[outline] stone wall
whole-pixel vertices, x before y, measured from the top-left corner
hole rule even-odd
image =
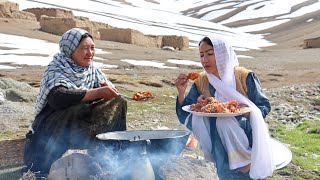
[[[136,36],[135,39],[138,39],[144,36],[141,32],[132,29],[114,28],[112,29],[100,29],[99,31],[101,36],[101,40],[114,41],[118,42],[125,43],[133,44],[135,40],[133,40],[133,37]]]
[[[151,43],[155,45],[153,46],[151,47],[162,47],[162,37],[164,36],[159,36],[147,35],[148,39],[154,43]],[[150,47],[152,46],[147,46]]]
[[[19,11],[19,5],[16,3],[9,2],[4,0],[0,0],[0,17],[7,18],[12,18],[12,12]]]
[[[303,47],[304,49],[309,48],[320,48],[320,37],[315,38],[305,39],[303,43]]]
[[[171,36],[163,36],[162,39],[162,43],[161,47],[168,46],[174,47],[177,50],[181,50],[185,49],[189,47],[189,41],[188,37],[182,36],[177,36],[173,35]]]
[[[99,30],[100,34],[100,39],[103,40],[119,42],[138,45],[140,46],[149,47],[160,47],[169,46],[173,47],[177,50],[181,50],[185,49],[189,47],[189,40],[187,37],[181,36],[159,36],[145,35],[141,32],[136,30],[130,29],[117,28],[114,28],[110,29],[101,29]]]
[[[58,35],[61,35],[68,30],[74,27],[76,27],[76,23],[74,19],[73,18],[69,18],[51,17],[43,15],[42,15],[39,22],[40,22],[40,30],[46,32]]]
[[[101,40],[113,41],[118,42],[132,44],[148,47],[160,47],[161,45],[161,37],[157,36],[147,36],[145,35],[141,32],[136,30],[130,29],[117,28],[113,28],[111,29],[100,29],[99,31],[101,36]]]
[[[52,17],[72,18],[74,18],[72,11],[62,9],[52,8],[29,8],[22,11],[27,12],[29,12],[35,14],[37,21],[41,21],[40,20],[41,15],[44,15]]]
[[[59,35],[61,35],[68,30],[75,27],[81,28],[87,30],[94,38],[95,39],[100,39],[100,34],[98,30],[101,29],[107,29],[112,27],[108,25],[103,23],[102,23],[90,21],[86,18],[78,17],[71,17],[67,18],[63,17],[51,17],[44,15],[43,14],[40,18],[40,24],[41,28],[40,30],[54,34]]]
[[[22,19],[36,21],[36,18],[34,14],[27,12],[19,11],[19,5],[16,3],[15,3],[8,1],[4,0],[0,0],[0,18],[5,18]]]

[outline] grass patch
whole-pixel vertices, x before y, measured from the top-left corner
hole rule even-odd
[[[289,128],[288,129],[286,125],[278,123],[277,126],[273,126],[274,128],[272,131],[274,136],[278,138],[282,143],[290,144],[290,148],[293,154],[293,158],[291,163],[293,167],[294,166],[299,167],[290,169],[290,166],[285,168],[278,171],[277,174],[290,174],[290,177],[294,179],[318,179],[320,172],[320,134],[314,132],[319,132],[320,126],[320,117],[318,117],[313,120],[307,120],[298,125]]]
[[[15,136],[16,136],[17,132],[9,131],[2,131],[4,132],[0,132],[0,139],[8,139],[9,137],[9,139]]]
[[[152,93],[155,98],[144,101],[136,101],[132,100],[128,101],[128,113],[133,113],[137,114],[142,115],[146,113],[174,113],[175,115],[175,105],[176,99],[175,91],[171,90],[153,90]],[[137,119],[132,116],[129,115],[128,118],[131,119]]]
[[[4,169],[0,169],[0,179],[5,180],[17,180],[21,178],[22,174],[21,173],[21,169],[25,166],[18,166],[20,167],[15,167]]]
[[[172,81],[165,79],[161,80],[162,82],[170,86],[175,86],[175,83]]]
[[[311,134],[316,134],[320,135],[320,121],[306,121],[302,123],[297,126],[297,128],[306,133]]]
[[[163,87],[163,85],[159,83],[154,82],[140,81],[139,82],[139,83],[145,85],[155,87]]]
[[[128,84],[134,86],[136,86],[135,83],[134,83],[127,81],[117,80],[112,83],[123,84]]]
[[[10,131],[8,131],[0,132],[0,141],[4,140],[8,140],[19,139],[26,137],[25,136],[26,131],[24,130],[20,130],[18,131],[14,131],[16,132]]]
[[[315,98],[313,103],[311,104],[315,106],[320,106],[320,97],[316,97],[318,98]]]
[[[112,78],[108,77],[110,78],[108,80],[115,84],[127,84],[135,86],[135,84],[132,80],[131,78],[124,78],[120,79]]]
[[[151,91],[155,98],[144,101],[139,101],[129,100],[128,103],[127,118],[127,122],[131,122],[138,121],[140,122],[145,121],[151,121],[158,120],[160,123],[156,125],[162,126],[161,122],[170,128],[179,128],[176,126],[180,125],[175,112],[176,94],[176,90],[171,89],[167,90],[155,89]],[[140,127],[143,128],[151,128],[149,127]]]

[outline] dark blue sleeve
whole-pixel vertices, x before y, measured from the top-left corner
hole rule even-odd
[[[259,80],[253,72],[250,72],[248,76],[246,81],[247,85],[247,94],[249,99],[261,110],[263,118],[264,116],[264,119],[269,112],[270,112],[271,108],[271,106],[269,100],[263,91]]]
[[[176,100],[176,113],[179,120],[181,124],[184,124],[187,117],[190,113],[186,112],[187,111],[182,110],[182,107],[186,105],[190,105],[194,103],[197,103],[197,99],[200,95],[197,89],[195,84],[193,84],[184,100],[182,105],[179,104],[178,99],[177,97]],[[187,125],[187,128],[191,130],[192,130],[191,115],[190,116],[189,121]]]
[[[67,108],[73,105],[80,103],[86,93],[86,90],[81,90],[69,89],[63,86],[58,86],[51,89],[48,95],[48,102],[49,106],[56,110],[61,109]]]

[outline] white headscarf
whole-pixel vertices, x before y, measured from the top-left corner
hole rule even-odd
[[[216,89],[215,97],[222,101],[236,100],[240,103],[246,104],[251,108],[250,116],[250,120],[252,128],[253,143],[251,153],[251,158],[250,177],[254,179],[262,179],[272,175],[275,168],[272,157],[272,153],[270,145],[270,137],[265,123],[260,110],[256,105],[240,93],[236,91],[236,84],[234,72],[234,67],[239,65],[237,57],[232,47],[225,41],[215,38],[210,38],[213,45],[215,57],[220,79],[212,74],[206,73],[210,84]],[[210,127],[208,127],[208,117],[193,116],[192,122],[193,132],[199,139],[205,154],[207,152],[211,152],[212,147],[210,138],[205,136],[210,136]],[[234,130],[239,132],[242,130],[240,126]],[[224,121],[221,119],[217,118],[217,125],[219,121]],[[225,144],[227,142],[223,142],[227,152],[228,150]],[[222,140],[223,136],[219,133]],[[203,131],[208,130],[207,133]]]
[[[51,89],[57,86],[61,85],[66,87],[70,89],[89,89],[95,87],[99,87],[99,82],[104,81],[108,82],[107,79],[100,69],[95,67],[91,63],[91,65],[87,67],[83,67],[76,64],[71,58],[73,53],[79,45],[83,35],[89,33],[82,29],[74,28],[64,33],[59,43],[60,53],[55,54],[52,61],[49,64],[42,78],[40,89],[40,92],[37,98],[35,110],[35,115],[38,115],[45,106],[47,102],[47,97]]]

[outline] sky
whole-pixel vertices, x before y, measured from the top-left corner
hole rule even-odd
[[[275,43],[265,40],[262,34],[249,34],[254,31],[267,29],[289,21],[294,18],[320,9],[320,0],[291,12],[293,6],[308,0],[241,0],[237,1],[231,0],[191,0],[153,0],[154,4],[150,1],[140,0],[125,0],[125,3],[114,0],[40,0],[9,0],[19,4],[21,10],[28,8],[43,7],[58,7],[68,9],[73,11],[74,15],[87,17],[91,20],[105,23],[115,27],[124,28],[130,28],[138,30],[145,34],[156,35],[178,35],[187,36],[191,42],[189,47],[195,47],[198,41],[204,36],[217,36],[227,40],[238,50],[258,49],[262,47],[271,46]],[[52,59],[52,57],[58,49],[58,44],[46,42],[46,41],[17,36],[2,34],[0,29],[0,46],[7,50],[0,50],[0,69],[13,68],[19,68],[21,64],[46,66]],[[235,22],[241,20],[248,20],[259,17],[263,18],[276,16],[275,20],[264,23],[232,28],[225,26],[226,23]],[[144,65],[162,68],[175,68],[157,62],[157,60],[151,61],[131,59],[129,57],[121,61],[136,65]],[[235,9],[244,7],[247,6],[244,10],[226,19],[217,23],[210,21],[227,13]],[[169,63],[178,64],[201,65],[193,60],[180,60],[168,59]],[[117,66],[111,64],[99,63],[95,64],[102,68],[116,68]],[[102,53],[111,53],[98,50],[97,54]],[[24,44],[35,44],[31,47]],[[253,58],[251,57],[244,57],[239,55],[240,58]],[[42,54],[36,56],[32,53]],[[312,22],[311,18],[306,22]]]

